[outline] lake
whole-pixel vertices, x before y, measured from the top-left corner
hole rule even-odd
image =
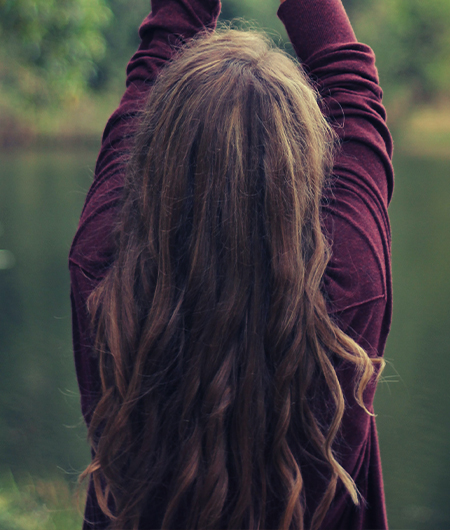
[[[92,179],[96,153],[82,150],[76,153],[24,152],[1,154],[0,177],[0,383],[0,473],[12,472],[16,476],[52,477],[62,475],[73,481],[89,460],[73,366],[67,256],[83,201]],[[397,155],[395,159],[396,189],[390,211],[393,235],[394,319],[386,353],[388,365],[377,393],[376,408],[391,529],[443,530],[450,528],[450,280],[450,162]]]

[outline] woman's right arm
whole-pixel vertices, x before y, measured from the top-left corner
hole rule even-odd
[[[373,52],[369,47],[357,41],[341,0],[284,0],[277,14],[283,22],[297,55],[321,94],[323,110],[340,139],[340,148],[335,159],[331,187],[325,190],[323,209],[325,230],[332,244],[332,258],[325,277],[326,288],[330,303],[330,311],[339,312],[382,298],[386,306],[384,327],[386,336],[390,321],[391,286],[390,281],[390,230],[387,209],[393,191],[392,142],[387,125]],[[385,345],[371,344],[374,349],[382,350]]]

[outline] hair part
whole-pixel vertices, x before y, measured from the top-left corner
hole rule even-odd
[[[374,378],[374,363],[382,364],[381,359],[370,359],[364,350],[337,327],[328,314],[321,283],[331,253],[320,225],[320,203],[325,180],[331,169],[335,136],[320,111],[316,94],[300,66],[258,33],[229,30],[203,34],[192,40],[160,74],[150,93],[127,172],[122,211],[117,229],[117,257],[109,272],[90,297],[89,305],[95,327],[102,391],[88,430],[95,457],[82,476],[92,475],[99,506],[111,520],[111,529],[138,528],[150,499],[162,499],[161,529],[174,528],[180,520],[187,529],[304,529],[304,487],[302,473],[293,444],[304,439],[328,470],[329,482],[310,523],[313,530],[324,520],[340,479],[356,505],[359,501],[355,483],[336,458],[332,449],[346,406],[334,365],[337,358],[355,369],[355,398],[364,411],[363,391]],[[323,383],[325,399],[335,404],[325,423],[310,400],[318,380]]]

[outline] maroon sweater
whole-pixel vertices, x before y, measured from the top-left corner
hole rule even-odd
[[[330,312],[340,327],[373,356],[383,355],[391,319],[390,231],[387,208],[392,192],[391,140],[385,121],[385,116],[372,50],[357,42],[340,0],[286,0],[280,7],[278,14],[298,55],[324,98],[324,110],[342,141],[342,147],[335,161],[333,183],[323,194],[323,227],[332,243],[332,258],[325,274],[325,286]],[[111,229],[117,217],[124,176],[126,156],[129,150],[137,114],[144,104],[146,94],[159,71],[171,57],[174,34],[186,40],[205,26],[214,27],[220,10],[219,0],[152,0],[152,12],[140,27],[141,45],[129,63],[127,71],[127,89],[118,108],[108,122],[97,162],[94,181],[88,194],[70,254],[70,263],[74,353],[83,414],[88,424],[91,410],[97,399],[100,385],[96,360],[93,355],[86,299],[105,274],[113,259],[114,251]],[[368,415],[357,405],[353,396],[354,374],[351,369],[337,368],[347,405],[340,436],[334,447],[338,460],[354,479],[364,500],[358,508],[354,506],[341,484],[322,527],[328,530],[387,529],[378,441],[374,416]],[[299,457],[306,486],[306,526],[326,487],[326,472]],[[87,502],[85,528],[104,528],[108,525],[97,504],[94,492],[90,487]],[[142,528],[155,528],[158,523],[157,509],[150,508]],[[371,385],[365,392],[366,405],[371,411],[376,385]]]

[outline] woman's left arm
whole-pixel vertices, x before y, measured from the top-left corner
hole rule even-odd
[[[220,11],[220,0],[152,0],[152,10],[150,14],[143,22],[139,30],[139,35],[141,39],[141,43],[137,51],[131,59],[127,69],[127,90],[121,102],[137,99],[141,90],[145,92],[148,88],[148,84],[153,82],[160,70],[171,58],[173,54],[173,46],[184,42],[206,28],[214,31]]]
[[[104,131],[101,148],[97,161],[93,185],[88,193],[80,222],[80,228],[99,208],[108,206],[103,202],[107,199],[110,206],[113,197],[117,197],[123,178],[124,167],[140,112],[143,108],[149,91],[161,69],[171,60],[177,46],[190,39],[197,33],[207,28],[213,30],[220,12],[220,0],[152,0],[150,13],[144,20],[139,30],[141,41],[140,46],[129,62],[127,69],[126,90],[117,109],[111,116]]]

